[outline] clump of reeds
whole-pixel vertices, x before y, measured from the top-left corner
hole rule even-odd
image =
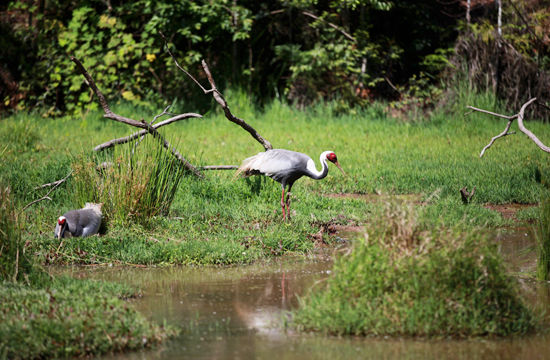
[[[33,267],[32,261],[25,253],[25,247],[21,235],[21,228],[16,207],[11,196],[9,187],[0,184],[0,280],[15,282],[22,279],[27,279]]]
[[[125,146],[116,147],[110,157],[96,155],[92,160],[79,159],[73,166],[74,174],[74,196],[79,206],[87,202],[103,203],[102,210],[107,221],[121,223],[135,222],[140,223],[146,223],[151,217],[167,214],[173,201],[178,186],[185,170],[177,160],[156,140],[148,136],[140,142],[132,142]]]
[[[538,257],[537,266],[537,278],[540,280],[550,280],[550,197],[542,201],[540,208],[540,213],[539,218],[535,227],[535,234],[537,242]]]
[[[369,226],[364,240],[357,241],[347,253],[336,260],[332,277],[301,300],[301,306],[293,315],[292,322],[298,329],[336,334],[371,335],[467,337],[471,336],[502,335],[528,332],[536,325],[531,310],[522,302],[513,279],[506,272],[494,243],[481,233],[475,231],[464,233],[451,229],[431,229],[421,223],[413,206],[390,204],[382,215]]]

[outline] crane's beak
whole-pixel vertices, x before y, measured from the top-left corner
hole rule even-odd
[[[347,176],[345,172],[343,170],[338,162],[339,161],[335,161],[334,163],[337,168],[341,171],[344,176]]]
[[[62,225],[60,230],[59,233],[58,235],[57,233],[57,238],[60,239],[64,237],[64,234],[66,230],[67,226],[66,222],[65,224]]]

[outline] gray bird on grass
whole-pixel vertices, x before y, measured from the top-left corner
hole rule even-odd
[[[263,175],[268,176],[282,185],[281,208],[282,206],[283,219],[290,215],[290,202],[289,195],[294,182],[303,176],[307,176],[313,179],[319,180],[325,178],[328,172],[327,160],[335,164],[344,175],[345,174],[338,162],[334,151],[324,151],[320,156],[320,161],[323,169],[318,171],[314,162],[308,155],[301,153],[283,149],[273,149],[263,152],[261,152],[254,156],[245,159],[237,171],[236,175],[241,174],[245,177],[256,175]],[[286,202],[284,198],[286,185],[288,186]]]
[[[56,238],[77,237],[84,237],[93,235],[98,233],[101,223],[102,216],[101,209],[102,204],[86,203],[84,208],[76,210],[70,210],[58,218],[54,233]]]

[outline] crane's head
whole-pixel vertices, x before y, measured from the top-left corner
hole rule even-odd
[[[326,159],[331,162],[341,171],[343,175],[347,175],[345,173],[338,162],[336,154],[333,152],[327,152]]]
[[[63,238],[67,227],[67,220],[65,216],[60,216],[57,221],[57,225],[56,226],[54,236],[55,234],[55,238]]]

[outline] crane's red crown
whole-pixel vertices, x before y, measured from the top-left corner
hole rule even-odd
[[[330,153],[327,155],[327,159],[332,162],[333,162],[333,163],[337,161],[337,158],[335,153]]]
[[[59,225],[64,225],[66,221],[66,218],[64,216],[60,216],[62,217],[59,217],[58,222]]]

